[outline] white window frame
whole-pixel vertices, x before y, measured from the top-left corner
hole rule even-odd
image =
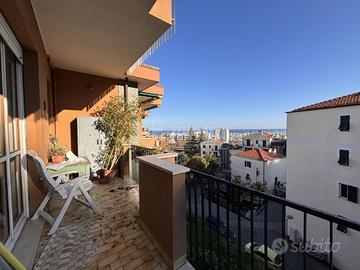
[[[4,163],[6,168],[7,193],[8,199],[8,206],[9,230],[10,234],[8,239],[4,245],[11,250],[15,244],[16,240],[19,236],[29,214],[28,178],[27,171],[26,152],[26,124],[24,108],[23,83],[23,53],[21,47],[2,14],[0,12],[0,36],[1,70],[3,94],[4,124],[5,153],[3,157],[0,157],[0,163]],[[6,59],[5,52],[5,46],[8,46],[18,60],[16,63],[16,76],[17,96],[19,123],[19,150],[10,153],[8,142],[8,106],[6,80],[6,67],[5,63]],[[13,224],[12,199],[11,189],[10,166],[10,160],[14,157],[20,155],[20,161],[22,185],[22,192],[23,212],[16,224]]]
[[[360,200],[359,195],[360,188],[357,186],[355,186],[350,184],[342,183],[344,182],[339,182],[338,189],[338,196],[339,198],[347,201],[352,203],[359,204]],[[357,197],[358,202],[354,202],[349,200],[348,197],[349,192],[348,189],[349,186],[353,187],[358,189],[358,199]],[[347,197],[345,197],[341,196],[341,186],[343,185],[347,187]]]

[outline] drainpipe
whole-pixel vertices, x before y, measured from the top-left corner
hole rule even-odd
[[[263,164],[263,183],[265,183],[265,165],[266,161],[264,161]]]
[[[124,89],[124,99],[126,102],[127,104],[129,101],[128,83],[128,79],[126,76],[125,80]]]
[[[133,176],[132,171],[132,157],[131,144],[129,144],[128,155],[127,163],[128,161],[128,167],[127,176],[132,179]],[[124,91],[124,96],[125,104],[128,104],[129,102],[129,96],[128,81],[128,77],[125,78]],[[124,175],[125,176],[126,176],[125,172]]]

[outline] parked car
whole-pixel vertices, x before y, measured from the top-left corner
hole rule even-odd
[[[213,216],[209,217],[206,217],[206,221],[210,223],[212,227],[213,230],[219,230],[220,233],[226,240],[227,236],[227,225],[220,219],[218,223],[217,217]],[[236,236],[235,232],[234,234],[230,228],[229,229],[229,237],[230,241],[236,241],[237,236]]]
[[[268,267],[268,269],[275,270],[280,269],[282,265],[282,263],[281,256],[275,251],[269,247],[267,247]],[[263,263],[265,263],[265,246],[264,244],[256,243],[254,241],[254,248],[253,246],[254,252],[254,258],[259,261]],[[251,242],[250,242],[245,245],[244,249],[246,254],[251,255]]]
[[[313,243],[310,241],[308,241],[305,249],[307,253],[308,254],[313,257],[319,261],[324,262],[328,262],[328,252],[325,251],[321,249],[323,245],[319,244]]]

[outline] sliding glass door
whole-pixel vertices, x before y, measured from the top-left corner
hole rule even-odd
[[[25,221],[27,205],[26,202],[24,179],[24,171],[25,165],[22,158],[25,153],[25,149],[24,136],[25,132],[24,127],[23,102],[22,65],[19,58],[3,39],[0,39],[0,72],[1,70],[0,85],[0,241],[4,243],[11,248],[20,232]]]

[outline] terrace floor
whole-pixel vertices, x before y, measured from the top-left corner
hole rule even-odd
[[[139,199],[137,187],[132,180],[114,179],[111,183],[106,185],[96,184],[94,189],[89,192],[100,210],[100,214],[95,214],[88,208],[77,202],[73,201],[56,233],[50,237],[46,234],[51,227],[46,223],[43,230],[34,265],[34,270],[76,269],[103,270],[112,270],[119,269],[123,270],[140,269],[168,269],[162,258],[158,253],[139,225],[138,220],[138,213]],[[58,197],[52,200],[52,214],[56,215],[63,203]]]

